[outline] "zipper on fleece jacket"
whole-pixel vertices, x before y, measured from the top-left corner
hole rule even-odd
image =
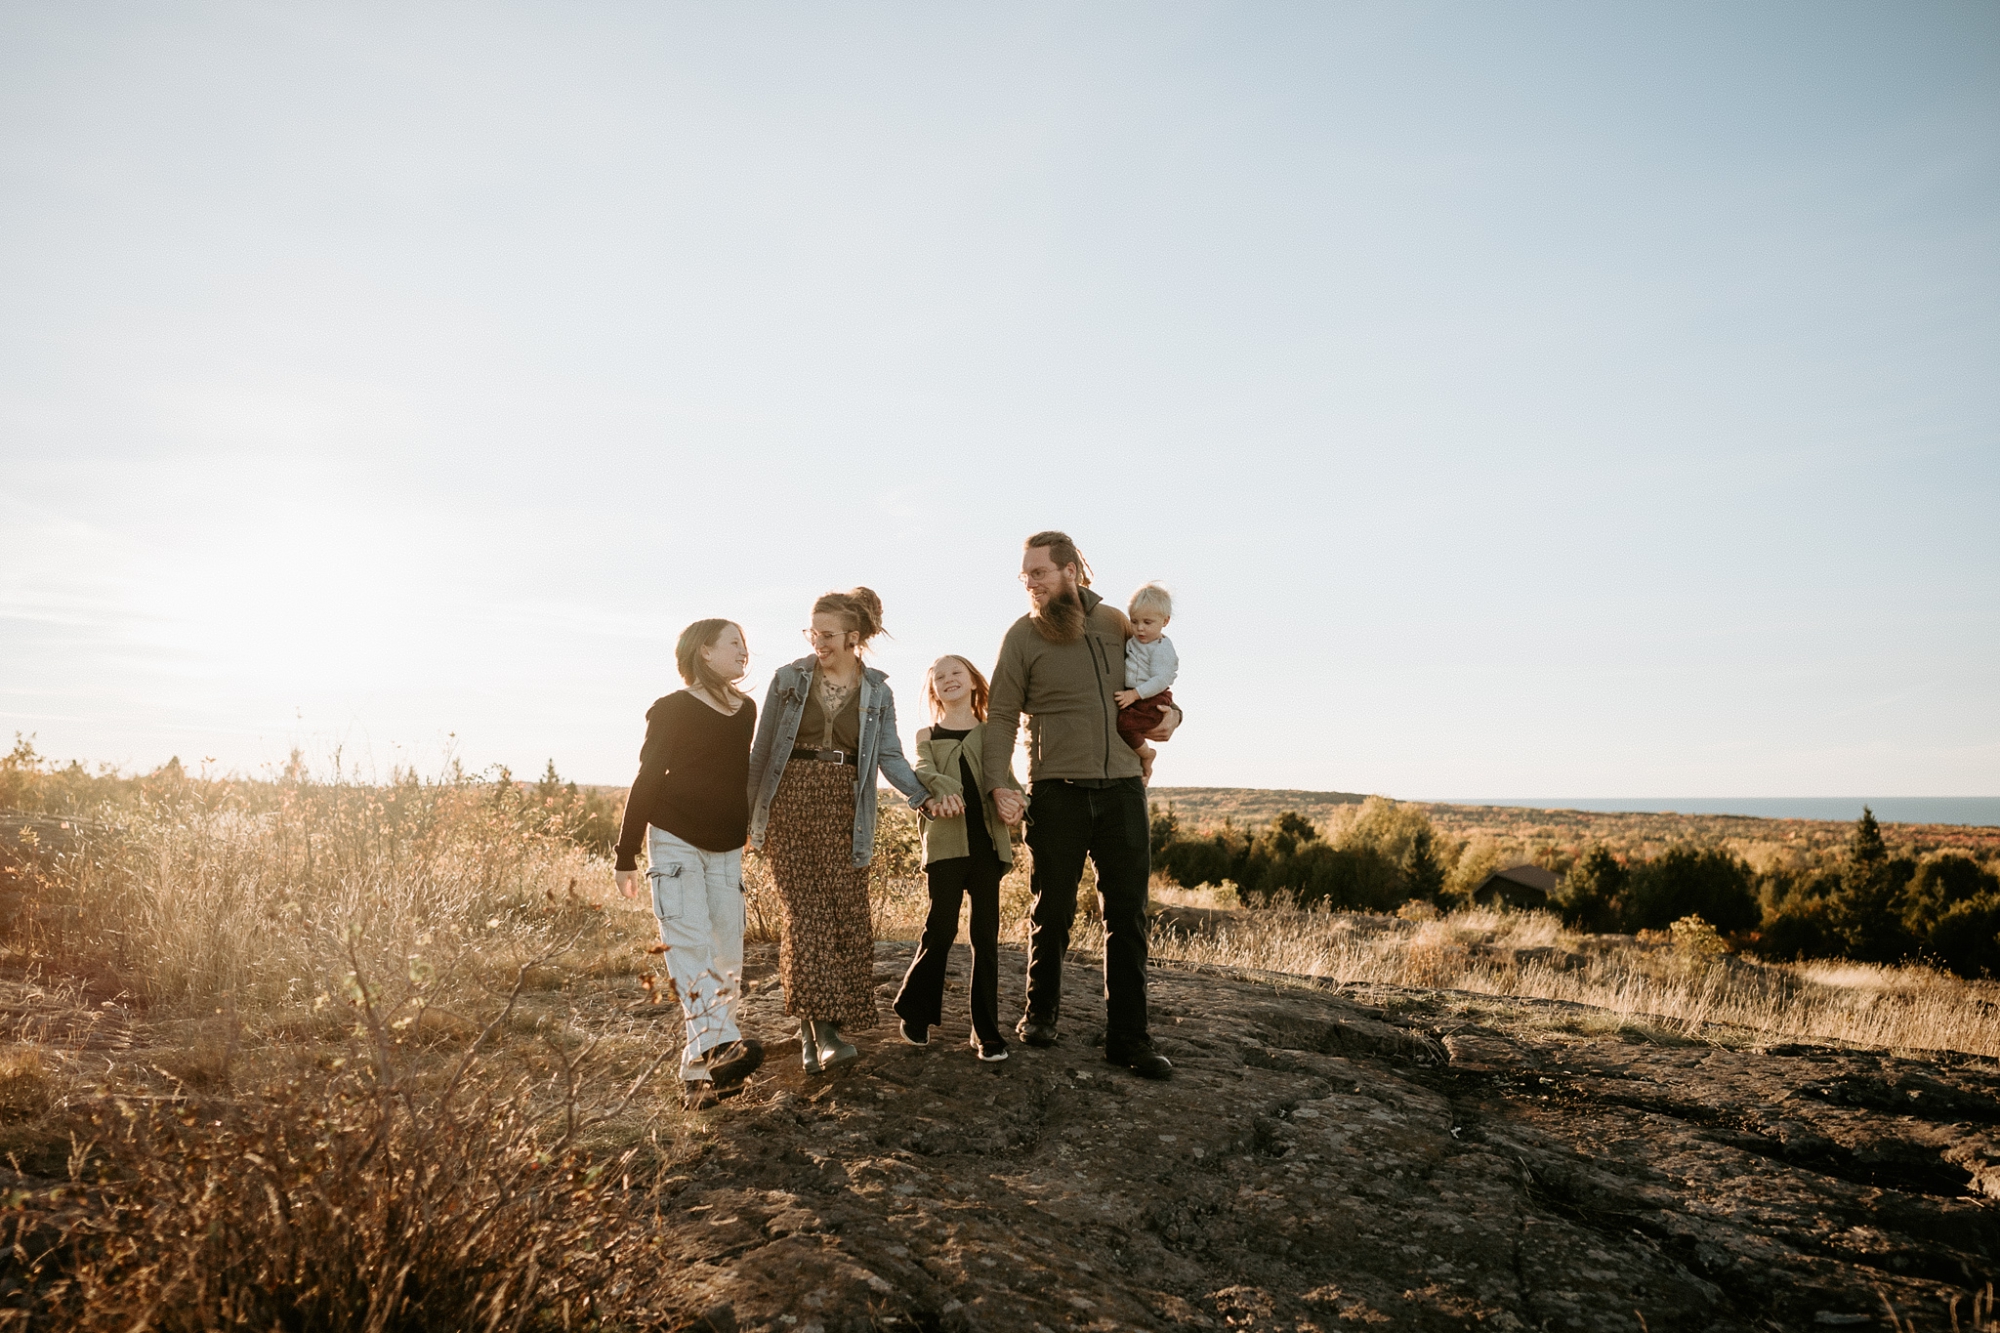
[[[1102,769],[1105,780],[1109,780],[1109,751],[1108,731],[1112,723],[1104,704],[1104,686],[1108,681],[1109,672],[1095,638],[1090,632],[1086,619],[1085,638],[1090,643],[1095,667],[1101,678],[1096,692],[1099,700],[1101,720],[1100,739],[1103,745]]]

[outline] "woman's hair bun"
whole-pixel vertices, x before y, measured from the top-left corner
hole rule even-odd
[[[883,632],[883,609],[879,596],[868,587],[857,587],[845,592],[831,592],[823,595],[813,604],[812,615],[829,614],[839,617],[844,630],[857,633],[861,647]]]
[[[855,627],[862,633],[864,642],[880,633],[883,627],[883,608],[880,598],[873,590],[864,586],[851,589],[847,594],[854,608],[858,620],[862,622]]]

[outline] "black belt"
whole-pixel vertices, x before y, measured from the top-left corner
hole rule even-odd
[[[853,752],[834,749],[815,749],[802,747],[794,749],[791,753],[792,759],[802,759],[828,763],[835,763],[858,767],[858,758]]]

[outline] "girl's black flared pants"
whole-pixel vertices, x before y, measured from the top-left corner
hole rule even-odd
[[[957,936],[961,899],[971,898],[970,936],[972,955],[970,1002],[973,1031],[982,1044],[1004,1043],[997,1019],[997,951],[999,916],[999,885],[1007,867],[990,852],[982,856],[968,856],[936,861],[927,866],[929,909],[919,948],[892,1007],[898,1016],[915,1024],[940,1025],[950,950]]]

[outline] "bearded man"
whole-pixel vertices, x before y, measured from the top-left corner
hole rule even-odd
[[[1089,589],[1089,567],[1067,535],[1047,530],[1026,539],[1021,575],[1033,607],[1006,634],[992,677],[983,755],[985,773],[1008,774],[1022,713],[1029,714],[1028,844],[1033,853],[1031,930],[1026,1011],[1016,1031],[1029,1046],[1056,1044],[1063,966],[1075,914],[1077,892],[1086,856],[1095,866],[1105,932],[1106,1060],[1153,1079],[1170,1078],[1173,1066],[1150,1042],[1146,1003],[1147,928],[1145,907],[1150,870],[1148,813],[1139,757],[1118,733],[1115,693],[1124,688],[1126,619]],[[1011,823],[1020,819],[1025,803],[1013,787],[997,786],[992,790],[1001,816]],[[1152,736],[1165,740],[1181,720],[1176,709]]]

